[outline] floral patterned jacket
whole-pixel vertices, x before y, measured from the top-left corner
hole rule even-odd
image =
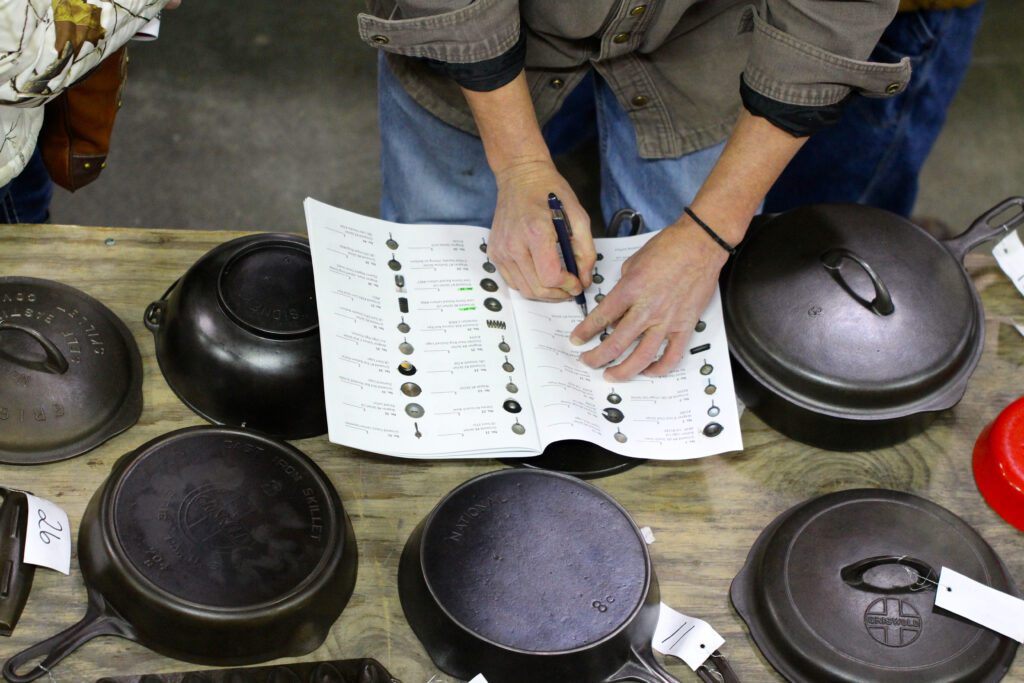
[[[123,45],[166,4],[167,0],[0,0],[0,186],[7,183],[21,172],[34,150],[43,117],[42,105],[91,71],[100,61]]]

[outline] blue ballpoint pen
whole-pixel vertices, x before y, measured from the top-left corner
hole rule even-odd
[[[571,242],[572,230],[562,204],[554,193],[549,193],[548,198],[549,207],[552,213],[552,218],[564,262],[568,272],[579,279],[578,267],[572,249]],[[584,317],[588,315],[588,310],[585,296],[582,292],[574,297]]]

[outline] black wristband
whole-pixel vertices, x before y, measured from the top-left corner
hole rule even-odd
[[[684,212],[698,224],[719,246],[731,255],[735,255],[737,249],[725,241],[709,226],[703,221],[687,206],[684,208]]]

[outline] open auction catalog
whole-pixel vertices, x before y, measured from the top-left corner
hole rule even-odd
[[[360,450],[410,458],[522,457],[540,454],[549,443],[570,439],[585,440],[625,456],[659,459],[689,459],[743,448],[720,302],[717,292],[692,336],[682,364],[668,376],[609,383],[579,360],[580,354],[600,342],[597,338],[581,348],[570,345],[569,333],[582,319],[578,305],[571,300],[554,303],[527,300],[507,286],[486,253],[489,230],[472,226],[395,224],[355,214],[306,198],[305,209],[314,267],[330,441]],[[585,294],[592,311],[619,279],[621,264],[651,236],[641,236],[595,239],[598,255],[593,284]]]

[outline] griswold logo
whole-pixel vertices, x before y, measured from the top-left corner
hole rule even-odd
[[[918,612],[910,603],[896,597],[884,597],[873,601],[864,612],[864,623],[868,632],[874,640],[886,646],[896,648],[908,646],[917,640],[921,633],[923,622]]]

